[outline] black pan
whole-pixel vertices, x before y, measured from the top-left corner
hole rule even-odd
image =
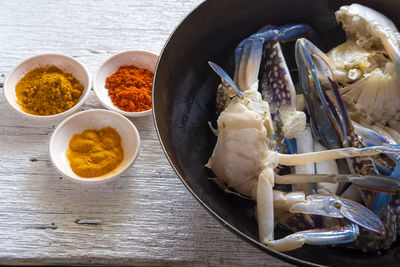
[[[397,265],[400,261],[396,246],[381,255],[371,254],[340,248],[309,246],[293,251],[285,253],[276,252],[261,244],[258,239],[257,223],[254,217],[254,202],[239,198],[231,194],[226,194],[210,180],[208,170],[204,167],[214,148],[216,138],[209,129],[208,121],[216,122],[215,107],[216,88],[220,81],[216,74],[212,71],[207,62],[212,61],[223,67],[231,76],[233,72],[233,50],[240,41],[267,24],[280,25],[291,23],[306,23],[313,27],[321,38],[324,45],[329,48],[341,43],[345,37],[342,30],[335,20],[334,13],[340,6],[353,3],[349,1],[317,0],[219,0],[204,2],[186,17],[169,38],[161,54],[156,71],[153,88],[153,114],[160,141],[170,162],[182,181],[197,199],[221,222],[234,232],[267,253],[283,260],[298,265],[329,265],[333,266],[354,265],[360,266]],[[362,3],[388,16],[396,25],[400,25],[400,2],[393,0],[370,0]],[[288,234],[281,230],[277,230],[276,236]]]

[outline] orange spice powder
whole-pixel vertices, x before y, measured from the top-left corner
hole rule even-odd
[[[106,79],[105,87],[108,88],[108,93],[113,104],[124,111],[133,112],[144,111],[152,108],[152,87],[153,73],[148,70],[136,67],[132,65],[124,65],[119,68],[116,73],[113,74]]]

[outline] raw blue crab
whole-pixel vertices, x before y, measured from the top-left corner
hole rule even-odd
[[[308,112],[310,116],[315,137],[329,148],[346,147],[365,147],[364,141],[356,135],[354,127],[339,92],[338,86],[333,80],[332,72],[327,64],[325,55],[309,41],[305,39],[299,39],[296,43],[296,60],[307,64],[299,64],[299,72],[300,82],[306,99]],[[367,190],[360,190],[361,196],[365,204],[370,206],[375,213],[381,216],[387,230],[386,235],[381,238],[374,236],[370,236],[369,239],[380,239],[383,244],[379,246],[379,242],[374,242],[368,249],[377,251],[381,248],[388,248],[396,239],[396,230],[393,230],[393,221],[396,216],[390,209],[389,204],[391,197],[395,192],[388,190],[381,190],[386,193],[378,193]],[[349,163],[349,168],[354,173],[362,175],[378,175],[377,183],[381,182],[383,177],[379,175],[378,169],[375,162],[369,157],[362,157],[358,158],[353,158]],[[375,145],[390,142],[377,133],[359,126],[357,126],[358,130],[362,133],[366,141]],[[328,80],[323,82],[332,89],[336,104],[324,90],[321,81]],[[397,182],[398,170],[391,172],[389,179]],[[364,240],[369,233],[362,233]],[[341,127],[337,127],[338,122],[342,122]],[[363,243],[363,249],[367,249],[365,243]],[[399,158],[395,156],[395,162]]]
[[[363,206],[349,200],[343,200],[335,196],[312,196],[306,199],[304,193],[300,192],[278,199],[274,193],[273,187],[275,183],[288,183],[301,182],[295,176],[289,177],[284,177],[285,182],[279,180],[274,171],[278,164],[290,166],[347,157],[399,152],[399,147],[389,146],[368,147],[363,149],[349,148],[304,154],[282,154],[275,151],[275,142],[270,139],[267,129],[264,125],[271,125],[270,115],[266,110],[269,104],[262,100],[260,95],[257,91],[247,90],[242,92],[244,98],[234,97],[218,118],[218,138],[216,146],[207,166],[212,169],[220,183],[226,184],[244,196],[248,196],[257,201],[257,215],[259,223],[260,239],[269,246],[278,250],[288,250],[296,248],[305,243],[312,244],[321,244],[322,240],[326,240],[326,232],[318,230],[288,237],[284,240],[278,241],[273,241],[274,215],[274,205],[275,201],[285,202],[290,212],[304,212],[334,217],[346,218],[373,231],[380,233],[384,232],[381,224],[377,216]],[[332,231],[330,243],[342,243],[343,231],[349,229],[345,228]],[[342,208],[352,210],[350,216],[341,212]],[[314,239],[319,233],[322,239]],[[306,206],[310,208],[306,210],[299,209]],[[356,214],[364,214],[360,218]],[[398,189],[399,184],[393,186]],[[367,222],[366,218],[373,219]],[[312,175],[310,179],[316,179]],[[320,205],[314,206],[315,202]]]
[[[275,184],[311,183],[318,182],[351,182],[377,190],[398,190],[400,183],[389,178],[376,175],[337,175],[313,174],[278,175],[276,169],[278,165],[294,166],[342,158],[371,156],[383,153],[400,154],[400,147],[395,145],[379,146],[360,148],[349,147],[301,154],[283,154],[276,151],[275,135],[281,133],[286,138],[298,137],[305,128],[305,114],[296,110],[296,93],[277,40],[294,39],[303,36],[305,32],[310,32],[309,27],[289,25],[278,28],[269,25],[242,42],[235,51],[235,82],[221,69],[215,64],[209,63],[224,81],[219,87],[219,103],[224,108],[218,119],[218,137],[216,146],[206,166],[210,168],[216,176],[215,180],[228,193],[231,187],[238,193],[256,200],[260,240],[269,247],[282,251],[291,250],[306,244],[340,244],[354,241],[359,233],[358,225],[381,235],[385,233],[384,226],[377,216],[365,207],[351,200],[332,195],[307,195],[302,192],[283,192],[273,189]],[[331,226],[327,229],[316,229],[295,233],[280,240],[274,240],[274,214],[279,214],[281,218],[290,213],[314,214],[342,219],[343,225]],[[263,42],[270,59],[267,63],[267,72],[272,73],[267,77],[266,102],[258,91],[258,79],[263,47]],[[305,66],[309,58],[305,57],[298,64]],[[344,127],[341,121],[337,120],[338,128]],[[310,70],[316,74],[318,69],[314,67]],[[279,118],[277,123],[273,121],[272,117]]]
[[[335,14],[338,21],[346,33],[347,41],[331,50],[326,56],[319,52],[313,59],[319,62],[319,78],[326,87],[337,87],[334,92],[339,93],[345,102],[340,101],[342,105],[346,104],[351,118],[361,124],[353,123],[355,132],[363,137],[361,142],[354,138],[340,145],[344,146],[354,146],[375,145],[384,143],[396,144],[400,143],[400,120],[398,115],[400,110],[400,34],[393,22],[383,15],[372,9],[359,4],[354,4],[347,6],[342,6]],[[396,239],[399,218],[398,195],[393,192],[385,193],[379,193],[367,190],[353,190],[353,195],[357,192],[365,204],[381,218],[387,230],[385,236],[381,237],[362,231],[360,237],[353,245],[363,250],[376,251],[389,248]],[[353,168],[354,162],[348,166],[355,172],[372,174],[381,173],[396,179],[400,179],[400,171],[399,156],[392,157],[395,168],[385,165],[381,158],[364,159],[362,164],[358,164]],[[351,122],[347,130],[350,135],[353,127]],[[328,83],[327,76],[333,81]],[[367,130],[364,126],[374,130]],[[347,122],[351,119],[347,116]]]

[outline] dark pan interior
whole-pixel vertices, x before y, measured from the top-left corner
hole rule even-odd
[[[227,227],[264,251],[279,258],[298,265],[317,264],[334,266],[353,265],[375,266],[380,265],[397,265],[400,259],[395,246],[382,255],[369,254],[338,248],[309,246],[287,253],[281,253],[271,250],[258,242],[257,224],[254,218],[254,202],[239,198],[230,194],[226,194],[207,178],[209,174],[208,170],[204,167],[215,145],[216,138],[209,129],[208,121],[216,122],[215,107],[216,88],[220,81],[206,62],[212,61],[223,67],[229,74],[233,75],[233,51],[237,43],[267,24],[280,25],[291,23],[307,23],[319,34],[324,45],[329,48],[341,43],[345,37],[334,16],[334,11],[343,5],[353,3],[349,1],[317,0],[219,0],[204,2],[184,19],[171,36],[164,48],[159,60],[153,87],[153,108],[155,123],[161,143],[169,160],[182,181],[198,200]],[[372,0],[361,2],[386,15],[399,26],[400,2],[393,0],[386,1]],[[288,233],[278,230],[275,235],[280,236]]]

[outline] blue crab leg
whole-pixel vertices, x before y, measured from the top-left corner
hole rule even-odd
[[[208,62],[212,69],[219,75],[222,80],[226,82],[230,86],[233,88],[238,97],[243,98],[243,94],[242,93],[238,88],[229,75],[220,67],[216,64],[210,61]]]
[[[287,210],[292,213],[313,214],[325,216],[338,219],[345,223],[345,226],[331,229],[317,229],[304,231],[295,233],[279,240],[267,239],[263,239],[264,243],[271,248],[281,251],[287,251],[295,249],[302,246],[303,244],[320,245],[342,244],[351,242],[355,240],[359,234],[359,225],[371,231],[383,234],[385,230],[384,226],[378,217],[364,206],[353,201],[333,195],[311,195],[305,198],[303,192],[295,192],[285,193],[278,191],[274,191],[274,207],[279,213],[282,210]]]
[[[275,175],[275,183],[278,184],[308,183],[313,183],[326,182],[331,183],[350,182],[373,191],[394,193],[400,189],[400,179],[394,179],[393,177],[380,175],[367,175],[345,174],[290,174],[286,175]]]
[[[390,194],[378,194],[375,199],[371,207],[371,211],[372,211],[379,216],[381,216],[383,213],[386,207],[388,207],[388,206],[392,199],[392,195]]]
[[[371,156],[376,155],[381,153],[388,154],[400,154],[400,145],[388,145],[384,146],[374,146],[362,148],[349,147],[345,148],[338,149],[334,149],[318,152],[307,153],[299,154],[283,154],[279,153],[278,158],[279,164],[290,166],[300,165],[305,164],[312,162],[319,162],[328,160],[345,158],[358,157]]]
[[[376,145],[380,145],[388,143],[395,144],[397,144],[395,142],[391,142],[386,138],[377,132],[368,128],[362,126],[358,124],[353,122],[353,125],[356,133],[362,137],[365,142],[366,146]]]
[[[385,233],[385,228],[377,215],[363,205],[348,199],[344,199],[334,195],[309,195],[304,202],[295,203],[291,206],[289,211],[293,213],[305,213],[340,218],[345,218],[371,231],[383,234]]]
[[[278,251],[288,251],[293,250],[300,247],[305,244],[314,245],[324,245],[343,244],[352,242],[356,240],[359,233],[359,227],[354,224],[349,224],[343,227],[334,229],[318,229],[302,231],[294,233],[285,237],[281,239],[267,242],[267,246]]]
[[[279,163],[285,165],[291,166],[305,164],[312,162],[319,162],[334,159],[359,156],[361,157],[379,154],[378,150],[383,153],[390,153],[399,154],[400,150],[400,145],[388,145],[386,146],[377,146],[362,148],[357,148],[351,147],[340,149],[329,150],[320,152],[309,153],[299,154],[279,154]],[[390,179],[383,180],[382,175],[380,179],[372,179],[373,175],[370,175],[368,179],[364,181],[358,180],[359,185],[369,189],[373,188],[375,191],[379,191],[379,187],[390,185],[392,183],[396,184],[398,182],[396,180]],[[382,200],[377,205],[377,213],[379,214],[384,208],[383,204],[385,203],[383,200],[389,198],[386,196],[379,197],[379,195],[383,193],[378,193],[378,201]],[[393,189],[387,190],[383,187],[381,191],[391,191]],[[354,180],[354,183],[357,183],[357,180]]]
[[[360,136],[361,136],[364,141],[366,146],[374,146],[387,144],[391,144],[395,145],[398,143],[389,136],[386,136],[386,137],[375,131],[365,127],[353,122],[355,132]],[[400,156],[396,155],[387,155],[394,161],[399,161],[400,157]],[[393,176],[391,177],[395,177],[397,176]]]

